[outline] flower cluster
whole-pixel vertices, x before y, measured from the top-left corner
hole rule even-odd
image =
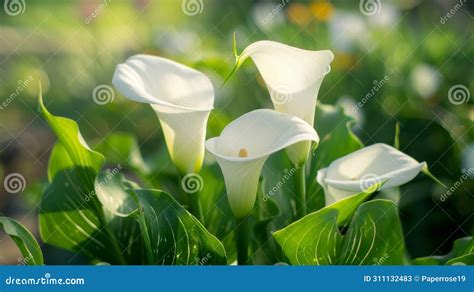
[[[248,46],[240,55],[236,55],[237,62],[232,74],[250,57],[264,80],[275,109],[258,109],[242,115],[227,125],[219,136],[205,141],[207,120],[214,104],[214,89],[210,80],[203,73],[170,60],[155,56],[137,55],[118,65],[113,78],[113,84],[123,95],[132,100],[149,104],[156,113],[161,124],[169,153],[178,171],[183,176],[200,173],[206,148],[214,156],[222,171],[230,206],[237,219],[245,218],[254,207],[261,170],[270,155],[285,148],[292,163],[301,173],[302,182],[296,192],[303,193],[302,200],[304,205],[305,182],[305,164],[313,143],[318,144],[319,138],[314,128],[315,109],[319,90],[324,78],[330,71],[330,65],[335,57],[330,50],[313,51],[305,50],[272,41],[258,41]],[[374,144],[336,160],[327,167],[318,171],[317,181],[323,188],[327,205],[349,196],[362,192],[375,185],[384,189],[398,186],[411,180],[421,171],[426,169],[426,163],[418,161],[390,146],[383,144]]]
[[[272,41],[259,41],[248,46],[237,58],[238,67],[248,58],[252,59],[264,80],[274,106],[274,110],[262,109],[253,111],[236,119],[225,128],[219,137],[211,138],[205,142],[206,124],[214,102],[214,89],[210,80],[202,73],[191,68],[164,58],[145,55],[137,55],[130,58],[124,63],[117,66],[112,82],[120,92],[129,99],[149,104],[157,114],[162,127],[170,156],[181,175],[199,172],[202,166],[204,154],[204,147],[215,157],[223,172],[230,205],[236,217],[243,217],[251,211],[255,202],[258,180],[262,168],[269,155],[285,148],[294,165],[304,165],[311,147],[311,142],[319,143],[319,137],[313,127],[316,103],[319,89],[324,78],[330,71],[330,64],[335,57],[330,50],[314,51],[305,50]],[[319,170],[317,179],[325,191],[327,204],[364,190],[362,186],[384,182],[383,188],[398,186],[412,179],[422,170],[424,163],[420,163],[394,148],[383,144],[376,144],[334,161],[328,168]],[[374,174],[368,179],[367,174]]]

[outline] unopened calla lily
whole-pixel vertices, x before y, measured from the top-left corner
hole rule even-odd
[[[118,90],[126,97],[132,100],[149,104],[157,114],[163,130],[168,150],[173,162],[181,174],[194,173],[199,172],[202,166],[205,149],[204,148],[207,121],[214,102],[214,89],[211,82],[206,75],[194,69],[164,58],[146,55],[136,55],[116,67],[113,83]]]
[[[270,41],[258,41],[248,46],[238,58],[238,66],[250,57],[253,61],[258,69],[269,91],[275,110],[295,116],[304,120],[313,127],[317,97],[322,82],[325,76],[330,70],[330,64],[334,58],[333,54],[330,50],[313,51],[305,50],[289,46],[281,43]],[[303,142],[289,148],[287,152],[291,160],[295,164],[301,164],[306,161],[310,148],[310,142]]]
[[[386,144],[378,143],[366,147],[340,158],[334,161],[326,168],[319,170],[317,174],[317,181],[323,187],[326,201],[326,206],[344,198],[366,190],[372,186],[377,184],[381,184],[380,189],[386,189],[402,185],[410,181],[421,171],[427,172],[427,166],[426,162],[420,162],[402,152],[397,149]]]
[[[303,120],[293,116],[267,109],[260,109],[245,114],[226,126],[219,137],[212,138],[206,141],[206,148],[216,159],[222,170],[225,181],[228,198],[232,211],[237,218],[241,218],[247,215],[253,208],[255,201],[260,173],[265,161],[271,154],[302,141],[310,141],[319,142],[319,138],[315,130]]]

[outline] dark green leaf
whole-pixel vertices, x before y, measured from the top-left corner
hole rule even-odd
[[[413,260],[413,265],[444,265],[463,264],[470,265],[474,264],[474,237],[464,237],[466,238],[461,238],[454,241],[453,248],[448,254],[440,256],[433,256],[418,258]]]
[[[212,264],[225,265],[227,262],[224,248],[218,239],[208,232],[201,223],[178,203],[169,195],[163,192],[156,190],[132,190],[138,199],[141,210],[140,215],[143,219],[142,232],[146,234],[151,250],[151,258],[152,264],[175,265],[208,265]]]

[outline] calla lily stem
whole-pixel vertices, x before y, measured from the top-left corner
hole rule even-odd
[[[188,194],[188,200],[190,211],[203,225],[204,223],[204,218],[201,204],[199,198],[199,192],[191,194]]]
[[[247,217],[243,217],[245,218],[237,219],[236,238],[237,252],[237,261],[238,265],[247,265],[248,263],[248,253],[249,231],[249,223]]]
[[[300,164],[302,165],[295,165],[296,173],[295,171],[294,178],[295,201],[296,211],[296,219],[300,219],[306,215],[306,193],[305,170],[305,164]]]

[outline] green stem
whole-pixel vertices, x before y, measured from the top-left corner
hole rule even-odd
[[[126,261],[121,251],[117,242],[117,240],[113,233],[110,229],[109,224],[105,218],[104,210],[103,210],[101,205],[100,204],[97,200],[93,199],[92,201],[98,215],[99,222],[100,222],[103,227],[104,225],[104,231],[109,239],[119,264],[122,265],[126,265]]]
[[[296,170],[294,177],[295,200],[296,212],[296,219],[300,219],[306,215],[306,196],[305,173],[305,164],[303,163],[304,164],[294,166]]]
[[[238,265],[247,265],[248,263],[248,254],[249,232],[249,224],[248,219],[245,217],[241,219],[237,219],[236,239],[237,253],[237,259]]]
[[[145,216],[143,212],[143,210],[141,206],[139,206],[138,220],[143,237],[145,247],[147,263],[151,265],[155,264],[154,263],[153,259],[153,255],[150,238],[146,221]]]
[[[196,193],[188,194],[188,200],[190,212],[203,224],[204,224],[204,218],[201,204],[199,198],[199,192]]]
[[[123,255],[116,241],[116,239],[115,237],[109,229],[110,228],[106,227],[104,228],[109,238],[111,239],[111,243],[118,260],[118,261],[121,265],[125,265],[127,264]]]
[[[195,189],[192,185],[190,190],[186,190],[184,186],[181,184],[183,184],[183,180],[187,177],[181,173],[180,172],[179,178],[179,185],[181,185],[181,190],[184,197],[185,203],[187,200],[188,209],[191,214],[196,218],[204,225],[204,218],[201,204],[199,198],[199,193],[200,193],[197,189],[196,192],[190,192]]]

